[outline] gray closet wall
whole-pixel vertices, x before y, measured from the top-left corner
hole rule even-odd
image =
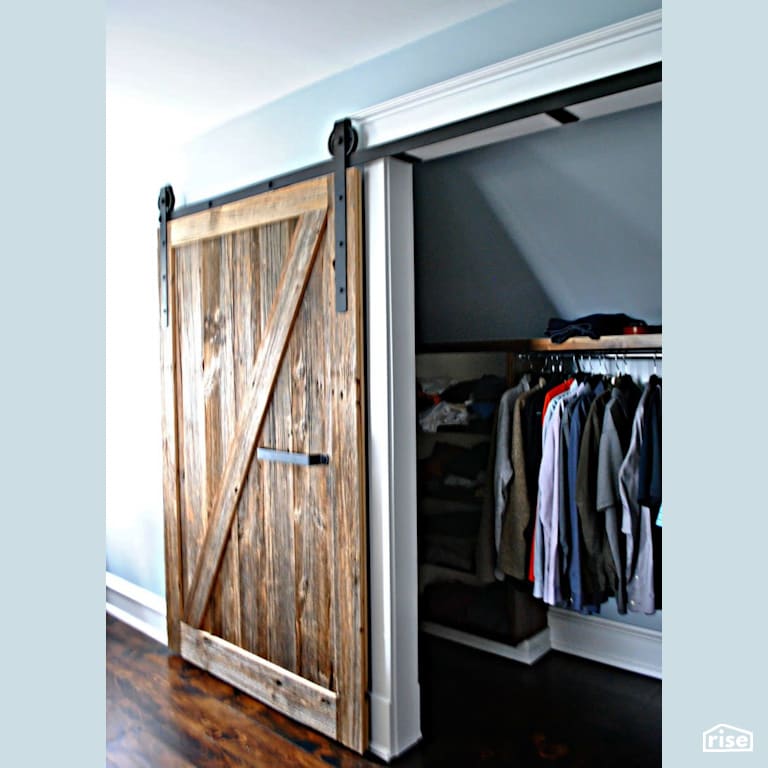
[[[661,104],[655,104],[564,126],[414,166],[415,264],[417,342],[428,343],[542,337],[550,316],[572,318],[596,312],[624,312],[653,324],[662,324],[661,245]],[[661,630],[662,613],[618,615],[613,598],[600,609],[602,618]]]
[[[549,316],[572,318],[595,312],[625,312],[653,324],[661,324],[661,105],[655,104],[567,125],[446,158],[414,166],[417,339],[421,342],[446,342],[543,336]]]

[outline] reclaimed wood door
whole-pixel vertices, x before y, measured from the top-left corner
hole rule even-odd
[[[277,709],[362,753],[367,745],[367,642],[363,344],[361,257],[361,182],[358,170],[347,170],[347,312],[335,311],[333,177],[322,177],[168,221],[168,325],[161,330],[166,578],[169,646],[181,656]]]

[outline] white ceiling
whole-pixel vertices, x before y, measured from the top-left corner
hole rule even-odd
[[[135,131],[162,131],[184,140],[309,84],[510,1],[506,0],[283,0],[106,0],[107,116],[124,124],[129,117]]]

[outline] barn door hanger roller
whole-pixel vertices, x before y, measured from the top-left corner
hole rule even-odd
[[[168,248],[167,244],[168,236],[167,225],[168,219],[174,208],[175,202],[175,196],[171,186],[167,185],[160,190],[158,201],[160,228],[160,288],[161,322],[163,327],[168,327]]]
[[[358,136],[349,118],[336,121],[328,140],[328,150],[333,157],[334,179],[335,239],[335,291],[337,312],[346,312],[347,308],[347,215],[346,170],[349,165],[349,158],[357,146]]]

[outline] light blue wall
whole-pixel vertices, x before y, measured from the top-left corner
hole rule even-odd
[[[182,152],[182,159],[169,178],[176,192],[177,204],[190,203],[328,159],[326,142],[335,120],[400,95],[497,62],[660,8],[659,0],[582,0],[578,3],[567,0],[518,0],[470,20],[446,29],[332,77],[309,86],[228,123],[190,143]]]
[[[543,335],[550,316],[573,318],[597,312],[622,312],[654,324],[661,324],[661,105],[652,105],[552,129],[474,151],[414,166],[414,189],[417,314],[417,335],[422,343],[534,337]]]
[[[132,273],[150,297],[156,296],[156,271],[151,255],[154,251],[158,176],[174,186],[178,205],[193,202],[328,159],[326,141],[334,120],[388,99],[445,79],[660,8],[659,0],[580,0],[518,0],[305,88],[224,125],[179,148],[178,156],[135,171],[142,176],[133,186],[144,191],[132,206],[121,206],[114,224],[137,244],[132,252],[144,254],[142,264],[121,258],[120,264],[134,264]],[[130,493],[107,515],[106,536],[107,569],[157,594],[164,594],[162,499],[160,478],[159,391],[158,354],[152,349],[131,359],[130,378],[140,389],[157,393],[152,420],[158,429],[108,428],[107,444],[120,447],[120,460],[126,466],[111,488],[124,484]],[[135,339],[135,317],[129,312],[110,329],[113,338]],[[153,306],[141,314],[147,318],[146,347],[153,346],[155,313]],[[120,283],[129,278],[121,272],[114,279]]]

